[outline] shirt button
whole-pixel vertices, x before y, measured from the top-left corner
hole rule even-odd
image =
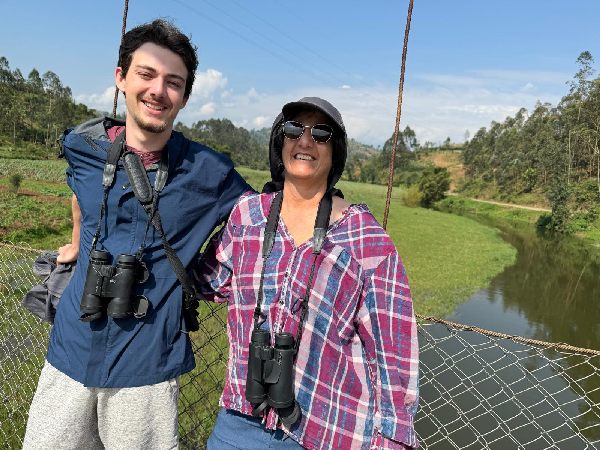
[[[280,305],[284,305],[284,303],[285,303],[283,299],[280,299],[279,302]]]

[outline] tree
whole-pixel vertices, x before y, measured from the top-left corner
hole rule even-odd
[[[450,183],[450,174],[446,168],[434,167],[424,171],[419,182],[419,190],[422,194],[421,201],[421,205],[427,208],[431,207],[436,201],[442,200],[445,196],[445,192],[449,189]]]
[[[419,146],[418,140],[417,140],[415,132],[407,125],[401,135],[402,140],[406,149],[411,152],[418,150]]]

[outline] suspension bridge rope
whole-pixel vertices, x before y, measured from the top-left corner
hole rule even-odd
[[[600,356],[600,350],[577,347],[564,343],[555,343],[534,339],[527,338],[516,335],[512,335],[485,329],[476,326],[461,324],[446,320],[431,316],[426,316],[416,313],[415,316],[420,319],[429,322],[442,324],[452,328],[467,331],[474,331],[481,334],[498,338],[508,339],[516,342],[544,347],[550,349],[562,350],[585,354]]]
[[[390,206],[394,172],[394,167],[397,145],[401,115],[401,110],[404,84],[405,68],[409,34],[413,8],[413,0],[410,0],[408,8],[405,30],[403,46],[401,66],[401,72],[399,84],[399,89],[395,127],[393,138],[392,152],[389,165],[387,193],[383,221],[383,228],[386,229]]]
[[[129,0],[124,0],[124,7],[122,19],[121,41],[120,42],[122,45],[124,35],[126,30],[126,26],[128,10],[128,6]],[[115,85],[115,91],[113,103],[113,110],[112,114],[113,118],[116,118],[116,114],[118,99],[119,89]]]

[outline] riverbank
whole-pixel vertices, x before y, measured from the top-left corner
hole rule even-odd
[[[515,250],[501,239],[495,229],[484,226],[468,218],[420,208],[409,208],[401,205],[399,198],[400,190],[396,189],[393,194],[392,205],[388,222],[388,232],[396,245],[405,265],[410,282],[416,311],[422,314],[442,317],[453,311],[455,307],[481,288],[486,286],[493,277],[515,261]],[[0,206],[5,212],[0,220],[0,239],[24,242],[36,248],[56,248],[70,239],[70,218],[69,193],[65,183],[51,181],[63,168],[56,166],[64,162],[53,161],[44,169],[45,162],[38,168],[38,162],[7,160],[0,159]],[[367,203],[375,217],[382,222],[386,193],[386,187],[382,186],[341,181],[338,185],[350,203]],[[268,172],[239,167],[239,171],[254,188],[260,190],[269,176]],[[7,172],[2,173],[2,167],[13,173],[21,173],[26,177],[19,194],[8,193]]]
[[[534,227],[540,215],[549,213],[545,208],[531,207],[524,205],[515,205],[486,200],[470,199],[457,194],[453,194],[436,203],[436,209],[446,212],[462,215],[464,214],[476,217],[483,216],[493,219],[507,221],[512,223],[529,224]]]

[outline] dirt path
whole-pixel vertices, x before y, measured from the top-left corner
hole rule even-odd
[[[477,202],[492,204],[500,206],[513,208],[530,210],[534,211],[547,212],[551,212],[551,209],[539,207],[520,205],[508,203],[504,203],[490,200],[485,200],[474,198],[467,198],[470,200]],[[450,195],[456,195],[451,193],[450,193]]]

